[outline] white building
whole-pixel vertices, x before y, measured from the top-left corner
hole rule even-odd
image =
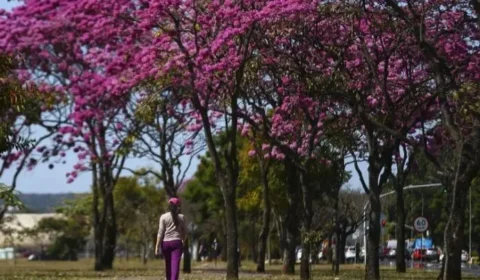
[[[57,213],[41,214],[19,213],[10,213],[5,215],[4,219],[0,224],[0,248],[4,247],[27,248],[37,247],[51,244],[52,240],[45,234],[40,234],[34,235],[25,233],[26,231],[34,229],[38,225],[39,221],[45,218],[59,218],[63,216]]]

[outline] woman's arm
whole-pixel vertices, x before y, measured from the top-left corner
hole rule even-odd
[[[164,237],[165,231],[164,221],[163,221],[162,217],[160,217],[159,224],[159,228],[157,236],[157,238],[155,250],[155,254],[158,255],[159,255],[159,250]]]

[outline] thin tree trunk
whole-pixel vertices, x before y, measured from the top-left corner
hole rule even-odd
[[[463,244],[464,224],[465,216],[465,212],[460,203],[463,199],[464,194],[458,193],[456,198],[457,202],[455,207],[451,209],[450,217],[445,230],[445,244],[447,244],[445,247],[445,264],[443,276],[444,280],[462,280],[462,274],[461,259]]]
[[[340,229],[338,228],[339,229],[335,229],[334,236],[335,241],[335,245],[332,245],[332,267],[335,274],[336,275],[340,274],[339,273],[341,259],[340,252],[339,248],[340,248],[339,240],[340,238]]]
[[[256,235],[257,237],[256,224],[257,222],[255,217],[251,217],[251,222],[252,234],[253,238],[251,239],[250,250],[250,254],[253,263],[257,264],[258,259],[257,248],[257,240]]]
[[[302,171],[299,172],[300,182],[302,190],[304,215],[303,216],[303,231],[307,234],[311,234],[311,226],[313,217],[312,196],[310,189],[310,185],[306,181],[305,175]],[[300,277],[302,280],[306,280],[310,279],[311,273],[310,268],[311,242],[304,236],[302,236],[301,245],[302,243],[302,252],[300,273]]]
[[[191,257],[192,259],[191,253],[189,249],[190,245],[190,238],[186,238],[183,248],[183,257],[184,255],[183,262],[183,272],[186,273],[191,273]]]
[[[406,273],[405,250],[405,217],[404,197],[403,190],[403,184],[399,185],[401,186],[397,186],[396,193],[396,232],[395,230],[397,243],[396,254],[396,271],[400,273]]]
[[[453,207],[450,208],[450,215],[445,229],[444,238],[445,250],[444,254],[445,262],[443,274],[443,280],[461,280],[462,276],[461,265],[461,253],[463,246],[465,212],[462,206],[466,201],[466,195],[468,192],[464,191],[464,192],[458,190],[462,188],[458,185],[453,192],[456,192],[451,199]]]
[[[260,159],[262,183],[262,194],[263,202],[264,206],[262,220],[262,227],[259,238],[258,251],[258,259],[256,271],[260,273],[265,273],[265,253],[267,245],[270,229],[271,204],[270,199],[269,193],[268,170],[264,163],[262,159]]]
[[[338,243],[339,247],[338,253],[339,263],[344,264],[346,263],[345,250],[346,245],[347,231],[346,233],[345,228],[342,228],[339,233],[340,238]]]
[[[285,160],[285,169],[287,173],[287,195],[288,205],[287,214],[285,220],[285,224],[284,228],[286,232],[285,244],[283,256],[283,268],[282,270],[283,274],[291,275],[295,275],[295,262],[296,260],[295,255],[296,245],[298,234],[297,205],[298,197],[298,181],[296,169],[293,163],[288,160]]]
[[[333,263],[333,251],[332,238],[330,235],[328,239],[327,250],[327,255],[326,257],[327,263]],[[331,270],[334,271],[334,269]]]
[[[104,198],[104,211],[106,211],[105,237],[103,250],[102,263],[104,269],[113,269],[113,263],[115,258],[115,254],[117,235],[116,217],[115,214],[113,192],[113,187],[108,187],[105,193]]]
[[[94,271],[101,271],[104,269],[102,261],[103,257],[103,252],[104,230],[105,226],[103,217],[100,217],[99,208],[98,210],[99,204],[99,186],[98,177],[97,164],[92,163],[92,189],[93,201],[92,206],[93,222],[94,236],[95,252]]]
[[[147,258],[147,247],[148,245],[143,242],[142,247],[142,261],[143,265],[146,265],[148,261]]]
[[[437,280],[442,280],[444,279],[444,275],[445,269],[446,259],[445,254],[443,259],[442,258],[440,273],[438,277],[437,276]],[[445,253],[445,251],[443,252]]]
[[[337,250],[335,250],[335,262],[332,262],[333,266],[333,270],[336,276],[337,275],[339,274],[340,264],[340,253],[338,249],[339,248],[338,246],[340,235],[339,206],[339,193],[336,194],[335,205],[335,224],[334,233],[336,242]]]
[[[371,192],[369,196],[370,202],[371,210],[369,214],[369,225],[367,245],[367,261],[365,279],[368,280],[380,280],[379,265],[379,255],[380,233],[381,232],[380,223],[381,207],[379,193],[375,192],[376,187],[371,188]],[[375,180],[379,177],[375,176]]]
[[[224,195],[225,205],[226,222],[227,242],[227,273],[226,280],[234,279],[238,279],[238,273],[239,269],[238,266],[239,262],[238,243],[237,221],[236,214],[237,210],[236,208],[235,191],[229,191]]]

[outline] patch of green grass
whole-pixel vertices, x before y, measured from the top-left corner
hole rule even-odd
[[[93,260],[83,260],[75,262],[39,262],[41,261],[30,262],[23,260],[18,260],[15,264],[12,262],[0,261],[0,279],[14,279],[39,280],[62,279],[77,280],[100,279],[111,280],[115,279],[132,280],[144,280],[162,279],[164,270],[164,266],[163,262],[158,260],[150,261],[144,266],[139,260],[129,260],[131,261],[120,260],[115,263],[115,269],[111,271],[99,272],[93,271]],[[313,279],[324,280],[344,280],[363,279],[364,267],[361,265],[348,265],[342,266],[340,275],[336,276],[332,273],[330,265],[315,265],[312,267]],[[220,263],[216,266],[212,263],[194,263],[192,274],[182,274],[180,279],[189,280],[216,280],[224,279],[225,271],[225,263]],[[287,280],[299,279],[299,275],[293,276],[285,276],[281,275],[281,265],[276,265],[266,266],[267,274],[259,274],[255,272],[255,265],[250,262],[243,262],[241,269],[241,279],[264,279]],[[405,274],[397,274],[394,269],[382,268],[381,273],[382,279],[401,280],[435,280],[437,276],[437,272],[431,272],[419,270],[410,270]],[[466,277],[463,279],[475,279]]]

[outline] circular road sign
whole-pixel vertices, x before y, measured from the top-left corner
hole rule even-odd
[[[417,232],[421,232],[421,233],[425,232],[428,228],[429,224],[427,219],[424,217],[417,217],[414,221],[414,228]]]

